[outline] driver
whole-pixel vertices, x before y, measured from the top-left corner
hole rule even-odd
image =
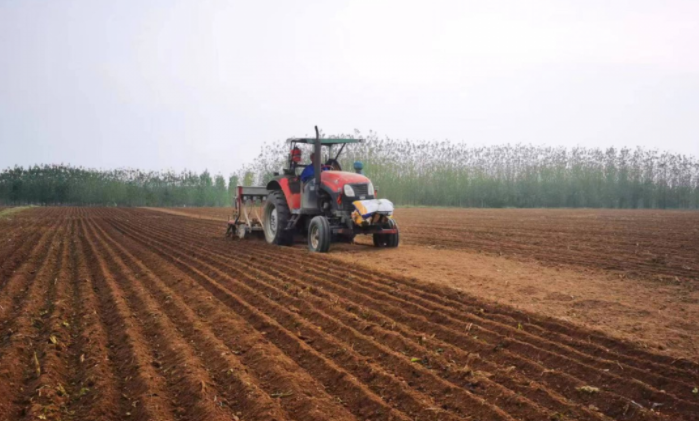
[[[300,176],[302,182],[305,183],[311,179],[313,179],[315,175],[314,170],[313,162],[315,157],[315,153],[311,153],[310,158],[310,163],[305,167]]]
[[[310,162],[304,169],[300,176],[302,182],[305,183],[311,179],[313,179],[315,174],[314,171],[313,161],[314,161],[315,154],[312,152],[310,156]],[[339,163],[333,159],[321,165],[321,171],[335,170],[339,171]],[[332,165],[327,165],[332,161]]]

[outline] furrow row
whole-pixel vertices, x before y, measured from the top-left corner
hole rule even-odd
[[[207,369],[178,330],[167,317],[162,317],[162,309],[146,291],[138,284],[139,274],[128,268],[101,236],[97,234],[93,221],[88,220],[87,227],[88,239],[94,245],[108,270],[110,276],[116,279],[131,280],[131,282],[119,282],[115,284],[115,293],[121,296],[137,323],[140,337],[147,342],[140,344],[150,352],[143,356],[147,363],[166,384],[171,397],[177,404],[175,410],[178,415],[195,420],[232,420],[234,414],[229,413],[227,408],[223,408],[216,393],[211,387],[214,383]]]
[[[0,414],[8,414],[8,418],[22,416],[26,411],[26,399],[33,391],[29,389],[31,380],[40,377],[42,373],[41,358],[48,338],[44,337],[45,331],[42,327],[49,311],[45,306],[50,284],[59,269],[62,244],[60,238],[65,229],[65,223],[61,223],[44,238],[44,242],[21,268],[17,272],[10,281],[13,286],[17,286],[18,292],[8,307],[7,317],[2,317],[2,340],[0,347]],[[21,405],[15,405],[21,400]]]
[[[121,237],[118,242],[108,233],[109,227],[99,227],[121,258],[137,267],[146,286],[154,295],[165,302],[164,310],[183,333],[190,335],[195,346],[201,341],[201,351],[207,358],[216,361],[225,377],[234,376],[235,383],[227,388],[234,394],[250,389],[261,398],[244,405],[248,412],[270,406],[270,413],[260,413],[258,419],[282,418],[280,415],[272,415],[272,409],[280,413],[279,406],[286,408],[287,412],[299,419],[326,419],[330,416],[334,419],[353,419],[335,399],[325,394],[324,389],[310,377],[306,375],[258,332],[251,332],[245,322],[231,315],[229,310],[210,299],[211,295],[184,273],[174,268],[163,268],[163,260],[139,244]],[[274,396],[289,393],[289,399],[272,400],[267,396]],[[233,396],[231,401],[238,401],[245,396]],[[316,391],[310,396],[309,391]],[[176,278],[175,282],[167,281]]]
[[[24,386],[24,397],[19,401],[24,408],[26,419],[38,419],[42,416],[52,419],[57,419],[69,414],[68,405],[74,393],[69,383],[68,368],[74,338],[71,334],[70,315],[70,294],[69,287],[71,272],[71,246],[70,241],[75,231],[75,222],[67,219],[68,225],[67,229],[60,237],[60,256],[52,278],[49,277],[47,290],[45,294],[41,319],[35,319],[34,324],[38,331],[34,341],[35,347],[35,359],[40,369],[40,375],[36,376],[32,373],[25,377]]]
[[[333,337],[317,329],[301,318],[254,290],[211,267],[203,268],[180,254],[173,257],[173,251],[163,244],[158,244],[155,248],[151,239],[143,237],[131,229],[123,226],[117,226],[121,231],[144,244],[187,273],[198,281],[233,310],[244,309],[240,314],[257,329],[263,331],[270,340],[314,376],[322,380],[326,388],[344,392],[345,382],[340,380],[359,381],[354,388],[358,391],[363,390],[362,382],[385,401],[389,401],[403,412],[413,417],[433,418],[440,409],[430,398],[418,392],[366,358],[357,355],[350,345],[343,344]],[[391,413],[386,414],[380,410],[363,416],[368,417],[387,416],[392,419]],[[220,284],[222,280],[226,284],[233,282],[238,286],[234,289],[224,288]],[[490,414],[490,419],[510,419],[504,414],[493,418],[499,411]],[[445,412],[439,414],[439,419],[457,419]],[[344,401],[352,396],[345,392],[339,397]],[[365,411],[370,408],[357,407]]]
[[[650,381],[662,384],[669,381],[656,373],[668,373],[677,378],[686,378],[692,381],[699,381],[699,365],[686,360],[679,360],[660,355],[648,353],[633,346],[594,332],[586,331],[566,323],[547,318],[497,306],[447,288],[434,285],[426,285],[407,278],[394,276],[388,277],[384,273],[358,268],[343,268],[343,272],[349,273],[362,279],[369,278],[384,284],[387,279],[397,284],[404,284],[410,286],[410,291],[436,303],[468,310],[475,317],[486,320],[491,319],[511,327],[526,327],[525,331],[515,332],[526,340],[533,333],[545,339],[566,346],[569,352],[577,354],[584,352],[597,359],[601,369],[612,371],[618,370],[620,375],[628,375],[625,370],[637,368],[646,373],[635,371],[642,376],[646,375],[653,376]],[[275,249],[269,250],[252,243],[246,250],[254,249],[256,254],[265,256],[271,259],[282,257]],[[320,271],[327,271],[328,264],[320,259],[300,258],[306,267],[312,267]],[[203,244],[201,234],[197,237],[187,236],[193,241]],[[686,385],[680,385],[682,391],[686,390]],[[220,231],[220,227],[215,227],[215,232]]]
[[[680,410],[685,409],[681,407],[682,402],[680,402],[680,403]],[[635,386],[637,382],[635,381],[631,384]],[[409,303],[403,303],[403,305],[409,305]],[[628,392],[624,390],[624,394],[628,394]],[[608,400],[603,399],[602,402],[606,402]],[[508,340],[508,338],[504,338],[504,340]],[[280,256],[277,256],[277,261],[279,260],[278,257]],[[664,400],[667,400],[665,399],[667,398],[663,397]],[[587,378],[592,378],[588,376]],[[627,403],[628,405],[629,401],[627,401]],[[586,374],[584,371],[583,374]],[[583,383],[578,383],[581,384],[585,384]],[[691,411],[691,408],[688,410]],[[351,293],[350,291],[349,293]],[[618,404],[617,406],[619,406]],[[622,405],[621,407],[623,407]],[[604,376],[604,373],[603,374]]]
[[[386,354],[390,355],[390,351],[383,349],[384,350],[379,350],[380,352],[380,354]],[[171,253],[175,252],[177,251],[172,250],[168,251]],[[502,393],[502,392],[499,394],[507,395],[507,393]],[[268,290],[268,294],[270,294],[273,292],[269,291]],[[515,406],[513,404],[513,408],[516,410]],[[519,406],[522,406],[522,403],[520,403]],[[143,227],[140,228],[143,229]],[[524,405],[525,407],[527,406],[525,405]]]
[[[575,325],[488,302],[452,289],[339,261],[330,256],[309,253],[301,249],[269,246],[262,241],[230,241],[222,237],[221,222],[170,215],[143,209],[105,208],[36,208],[0,222],[0,304],[0,420],[37,419],[90,420],[136,420],[317,421],[504,420],[656,421],[699,420],[699,405],[694,390],[699,381],[699,364],[689,360],[674,360]],[[543,243],[525,252],[530,256],[542,251]]]
[[[122,419],[129,418],[137,420],[163,419],[176,418],[177,401],[169,394],[164,380],[156,371],[142,331],[135,316],[130,310],[112,274],[88,233],[88,229],[83,222],[80,239],[82,248],[89,266],[90,278],[94,292],[98,298],[99,304],[97,311],[107,331],[107,346],[113,366],[112,376],[119,382],[120,399],[116,406],[116,415]]]

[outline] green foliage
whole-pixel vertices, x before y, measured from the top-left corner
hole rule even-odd
[[[254,182],[255,174],[251,171],[246,171],[243,178],[243,186],[253,186]]]
[[[226,206],[232,203],[232,191],[228,190],[225,179],[220,175],[216,175],[213,180],[207,170],[198,175],[187,170],[180,173],[166,172],[145,172],[138,170],[124,169],[105,171],[60,165],[44,165],[27,168],[16,167],[0,172],[0,204],[77,205],[130,206]]]
[[[371,132],[364,143],[347,145],[340,160],[344,170],[352,171],[352,163],[358,160],[364,162],[364,172],[379,190],[379,195],[402,205],[472,207],[574,207],[619,208],[699,208],[699,161],[695,157],[643,149],[617,149],[571,148],[522,145],[506,145],[475,147],[446,141],[438,142],[421,142],[380,138]],[[279,171],[288,152],[286,144],[264,145],[260,157],[244,171],[254,172],[257,182],[265,180],[272,171]],[[356,131],[353,135],[342,134],[336,137],[361,137]],[[304,161],[308,162],[309,145],[304,152]]]
[[[694,157],[642,149],[619,149],[567,148],[524,145],[508,145],[475,147],[460,143],[382,139],[370,132],[366,143],[347,145],[341,158],[342,167],[351,172],[353,161],[363,161],[365,173],[379,190],[379,196],[388,198],[400,205],[476,207],[593,207],[616,208],[699,208],[699,160]],[[286,142],[263,146],[260,155],[251,163],[240,169],[226,181],[222,175],[211,176],[208,170],[199,175],[192,172],[148,172],[126,169],[103,171],[60,165],[35,166],[30,168],[15,167],[0,172],[0,204],[47,204],[149,206],[230,206],[237,185],[264,185],[283,167],[289,151]],[[307,162],[311,147],[307,144],[303,159]],[[344,134],[336,137],[361,137],[356,131],[352,136]]]

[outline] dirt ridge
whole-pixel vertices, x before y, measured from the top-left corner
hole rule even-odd
[[[37,208],[0,223],[9,228],[2,236],[13,240],[0,245],[0,303],[7,311],[0,314],[0,420],[12,419],[257,420],[467,420],[699,420],[699,399],[692,389],[699,383],[699,364],[690,360],[675,360],[575,325],[488,302],[464,293],[358,265],[347,268],[331,256],[312,255],[302,250],[274,247],[258,242],[229,241],[221,237],[220,222],[165,214],[142,209],[74,208]]]
[[[151,235],[151,237],[152,237],[152,236]]]

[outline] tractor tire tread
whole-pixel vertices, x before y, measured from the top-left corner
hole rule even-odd
[[[284,229],[287,225],[291,215],[285,196],[282,191],[275,191],[269,194],[267,201],[275,207],[277,211],[277,222],[278,226],[276,235],[272,243],[278,245],[285,246],[289,246],[293,244],[293,233],[285,230]]]

